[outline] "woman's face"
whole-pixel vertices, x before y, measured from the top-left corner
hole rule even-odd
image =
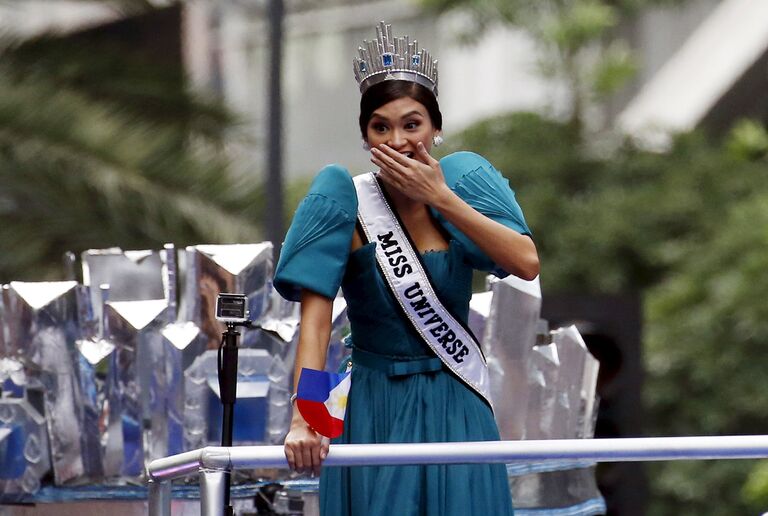
[[[372,148],[385,144],[393,149],[414,159],[419,159],[416,151],[418,142],[422,142],[428,152],[432,147],[432,138],[440,132],[435,129],[427,111],[423,104],[409,97],[402,97],[381,106],[373,112],[368,122],[366,130],[368,144]]]

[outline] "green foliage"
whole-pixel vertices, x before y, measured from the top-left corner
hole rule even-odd
[[[747,482],[744,486],[742,493],[743,497],[749,505],[752,510],[756,513],[768,507],[768,461],[762,459],[752,468]]]
[[[190,134],[203,137],[211,141],[220,141],[224,129],[236,122],[219,102],[212,99],[202,99],[186,90],[182,64],[172,58],[161,61],[152,59],[146,52],[112,38],[93,36],[62,38],[51,35],[43,35],[30,40],[16,43],[9,40],[4,46],[3,59],[4,70],[14,81],[40,82],[67,92],[75,92],[88,101],[114,107],[123,117],[140,120],[174,130],[182,142]]]
[[[258,239],[258,191],[232,178],[222,142],[223,132],[233,127],[234,119],[215,103],[199,99],[187,92],[180,64],[169,65],[109,44],[98,45],[76,38],[44,37],[25,42],[5,41],[0,58],[0,206],[0,240],[8,251],[0,254],[0,281],[59,278],[58,264],[63,251],[116,246],[127,248],[159,248],[165,241],[182,245],[204,242],[230,242]]]
[[[647,514],[655,516],[725,516],[761,514],[762,510],[758,511],[748,509],[739,497],[739,488],[751,466],[751,461],[682,461],[671,463],[648,463],[647,473],[652,483],[651,501]]]
[[[637,149],[627,142],[608,158],[595,158],[580,144],[570,125],[551,122],[533,114],[517,113],[482,122],[451,138],[453,149],[466,148],[483,154],[507,176],[518,195],[541,255],[543,293],[558,291],[612,293],[641,290],[645,308],[645,335],[647,431],[655,435],[718,435],[763,433],[768,424],[768,382],[763,359],[768,338],[768,306],[764,300],[768,282],[768,159],[759,152],[733,152],[733,146],[748,126],[750,134],[761,134],[762,126],[754,122],[738,124],[722,144],[695,133],[678,137],[668,153],[658,154]],[[766,466],[747,461],[661,462],[650,467],[652,487],[650,515],[724,515],[752,513],[767,506]]]
[[[471,17],[471,27],[467,30],[465,35],[467,39],[476,39],[488,28],[499,23],[503,23],[515,25],[524,24],[532,8],[537,6],[534,0],[510,0],[506,1],[494,0],[419,0],[419,4],[428,11],[440,13],[458,10],[468,13]]]
[[[637,71],[637,59],[628,44],[617,37],[619,24],[644,8],[661,4],[678,4],[686,0],[428,0],[419,0],[421,5],[432,12],[441,13],[459,11],[467,13],[471,22],[466,34],[473,36],[465,39],[476,40],[490,27],[500,24],[516,27],[528,33],[538,45],[541,54],[540,71],[542,75],[558,80],[568,89],[570,101],[569,123],[580,136],[584,128],[584,114],[591,103],[602,100],[621,89]]]
[[[678,435],[693,434],[762,434],[768,422],[768,402],[762,394],[768,386],[762,359],[768,339],[768,309],[764,301],[768,283],[764,272],[768,266],[768,192],[762,184],[760,190],[747,199],[721,207],[719,227],[709,231],[705,242],[688,244],[689,251],[668,280],[654,288],[647,297],[647,349],[649,378],[646,391],[648,402],[656,417],[656,432]],[[754,463],[723,461],[709,464],[667,464],[661,469],[653,501],[658,508],[653,514],[681,514],[675,509],[683,499],[689,514],[746,514],[750,508],[741,494],[742,485],[748,501],[758,501],[768,493],[760,494],[757,483],[760,473],[745,485],[745,481]],[[687,489],[685,481],[674,481],[687,476],[697,479],[701,487],[691,486],[688,501],[680,494]],[[717,502],[714,509],[710,497],[717,492]]]
[[[727,141],[727,147],[733,156],[740,159],[753,160],[768,157],[768,130],[763,126],[755,121],[746,119],[736,123]]]
[[[615,41],[605,47],[602,59],[596,63],[591,72],[591,76],[587,79],[591,86],[596,98],[605,98],[618,90],[637,73],[638,69],[637,63],[632,51],[624,41]]]
[[[609,30],[615,27],[618,21],[616,9],[611,6],[596,0],[586,0],[567,4],[562,8],[555,11],[549,16],[542,20],[542,34],[550,41],[566,52],[584,47],[598,40]]]

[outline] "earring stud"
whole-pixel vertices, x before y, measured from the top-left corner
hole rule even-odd
[[[443,142],[444,141],[441,135],[438,134],[438,135],[433,136],[432,142],[434,147],[440,146]]]
[[[369,151],[370,150],[370,146],[368,142],[366,140],[362,140],[362,148],[367,151]]]

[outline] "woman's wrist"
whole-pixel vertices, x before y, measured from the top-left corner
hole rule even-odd
[[[448,186],[447,184],[443,184],[437,194],[436,194],[431,206],[437,210],[441,212],[450,207],[451,205],[458,197]]]
[[[303,417],[298,409],[296,405],[296,394],[292,394],[290,399],[290,403],[292,411],[291,426],[292,428],[296,424],[302,423],[306,424]]]
[[[292,427],[300,425],[309,426],[303,417],[298,409],[294,405],[293,409],[291,421],[290,426]]]

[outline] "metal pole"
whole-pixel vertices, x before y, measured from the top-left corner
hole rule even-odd
[[[226,493],[228,489],[227,482],[229,471],[223,470],[214,470],[201,468],[199,472],[201,496],[201,512],[202,516],[224,516]]]
[[[768,458],[768,435],[730,436],[553,440],[426,443],[366,444],[332,445],[324,464],[330,466],[437,464],[540,462],[568,460],[582,460],[598,462],[627,462],[646,461]],[[146,471],[151,482],[169,481],[189,474],[197,467],[200,475],[202,515],[207,516],[219,516],[223,514],[225,494],[225,475],[234,470],[261,467],[287,467],[283,446],[243,446],[239,447],[210,447],[152,461]],[[150,485],[150,516],[165,516],[157,500],[167,494],[155,492]],[[170,486],[166,497],[170,504]]]
[[[171,480],[172,479],[185,477],[199,470],[203,449],[194,450],[171,456],[153,460],[147,467],[147,478],[151,481]]]
[[[768,436],[728,436],[721,437],[589,439],[444,443],[351,444],[331,446],[324,466],[388,465],[532,462],[558,460],[585,460],[599,462],[622,462],[674,460],[738,459],[768,457]],[[285,464],[282,446],[263,447],[247,446],[230,449],[229,459],[232,469]]]
[[[768,458],[768,435],[748,436],[677,437],[657,438],[585,439],[521,441],[505,441],[332,445],[324,464],[328,466],[490,463],[532,462],[558,460],[586,460],[598,462],[626,462],[649,461]],[[283,446],[243,446],[230,448],[212,447],[154,461],[147,468],[151,479],[171,479],[186,476],[195,466],[223,470],[231,470],[260,467],[287,467]]]
[[[238,352],[237,339],[241,334],[235,330],[237,323],[226,322],[227,329],[222,336],[222,346],[219,351],[218,376],[220,396],[223,410],[221,433],[221,447],[231,447],[233,441],[234,411],[237,395]],[[233,508],[230,504],[230,466],[225,464],[224,485],[224,511],[229,516],[234,514]]]
[[[266,202],[267,209],[265,214],[266,236],[274,245],[274,252],[278,255],[284,235],[283,219],[284,203],[282,171],[283,167],[282,148],[282,56],[284,5],[282,0],[267,0],[269,35],[269,66],[268,77],[267,136],[268,142],[267,165]]]
[[[161,481],[149,480],[149,514],[152,516],[171,516],[171,485],[170,481]]]

